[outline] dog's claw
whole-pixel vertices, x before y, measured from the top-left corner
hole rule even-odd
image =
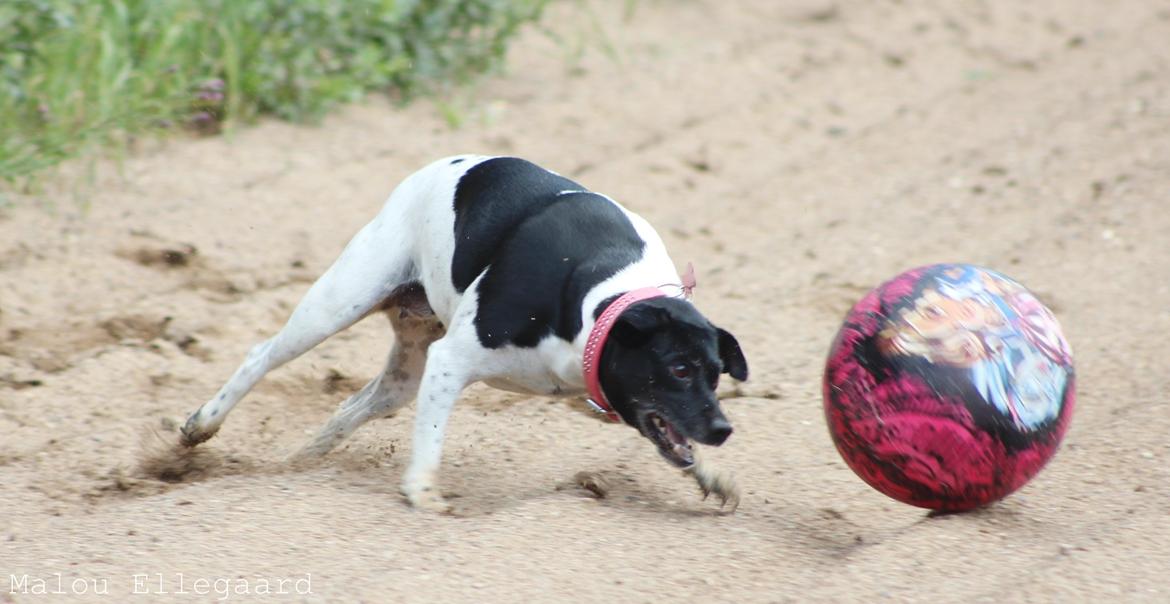
[[[429,490],[413,494],[408,494],[407,498],[411,506],[416,509],[437,514],[452,514],[453,508],[441,495]]]
[[[180,443],[186,447],[193,447],[209,439],[217,433],[218,425],[215,429],[207,430],[200,425],[199,420],[199,413],[194,413],[180,429]]]

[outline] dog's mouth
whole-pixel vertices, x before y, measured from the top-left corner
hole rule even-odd
[[[694,465],[694,456],[692,446],[684,435],[675,428],[673,424],[657,413],[649,412],[643,418],[643,431],[657,446],[660,454],[670,463],[680,468],[686,468]]]

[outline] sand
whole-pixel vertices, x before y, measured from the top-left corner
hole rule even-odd
[[[63,176],[1,210],[0,236],[0,601],[261,601],[238,591],[284,590],[267,600],[398,602],[569,601],[1164,602],[1170,600],[1170,407],[1170,242],[1170,6],[1152,1],[933,2],[649,0],[560,5],[510,52],[506,73],[446,98],[446,111],[428,100],[403,108],[375,98],[310,127],[266,122],[222,138],[146,143],[119,165],[99,167],[93,180]],[[142,469],[143,454],[173,441],[177,424],[215,392],[253,344],[274,332],[308,286],[404,176],[437,157],[462,152],[521,154],[619,199],[657,225],[680,267],[693,260],[699,272],[698,306],[740,337],[754,374],[748,383],[722,391],[736,434],[710,457],[734,473],[745,491],[737,513],[723,515],[631,429],[604,424],[573,403],[472,388],[453,413],[440,483],[457,508],[454,518],[415,512],[396,491],[408,457],[410,413],[368,425],[320,464],[293,468],[282,461],[382,364],[391,336],[380,316],[362,323],[267,377],[187,467]],[[1007,500],[975,513],[934,517],[873,492],[844,465],[825,430],[819,388],[825,353],[846,309],[869,288],[911,266],[961,260],[997,268],[1033,288],[1057,313],[1077,356],[1079,407],[1063,447],[1044,473]],[[607,497],[573,485],[579,471],[603,477]]]

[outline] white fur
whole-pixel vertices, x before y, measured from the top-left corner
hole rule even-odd
[[[376,310],[397,286],[413,280],[421,281],[436,317],[421,318],[395,308],[388,309],[397,338],[383,373],[346,401],[316,437],[297,454],[302,457],[325,454],[367,420],[392,414],[418,394],[412,458],[401,489],[415,507],[437,510],[449,509],[435,488],[435,477],[440,463],[445,427],[451,411],[463,388],[478,381],[513,391],[559,395],[583,395],[582,359],[585,342],[594,323],[592,311],[603,299],[638,287],[678,284],[678,275],[658,234],[644,219],[614,202],[626,215],[646,244],[644,257],[598,285],[585,296],[581,310],[584,326],[572,343],[550,335],[533,348],[485,349],[479,342],[473,320],[476,312],[478,279],[460,295],[451,282],[451,262],[455,246],[453,196],[462,174],[490,157],[459,156],[464,160],[452,166],[453,157],[437,161],[408,177],[395,189],[378,215],[351,240],[334,264],[314,283],[278,334],[253,348],[241,366],[215,396],[193,415],[184,429],[184,441],[193,445],[214,435],[232,408],[263,376]]]

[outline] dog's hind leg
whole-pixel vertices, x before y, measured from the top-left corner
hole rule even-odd
[[[415,397],[424,371],[428,347],[446,332],[427,304],[425,294],[420,286],[387,299],[387,312],[395,332],[395,339],[386,365],[382,373],[345,401],[313,439],[291,457],[295,461],[324,455],[341,443],[359,427],[369,420],[391,416]]]
[[[278,334],[251,349],[243,363],[215,396],[190,416],[182,430],[181,442],[190,447],[211,438],[215,434],[230,411],[255,385],[268,372],[301,355],[332,335],[348,327],[379,307],[395,288],[411,280],[412,263],[407,256],[408,242],[393,240],[394,235],[401,235],[402,230],[387,228],[387,217],[383,214],[358,232],[331,267],[313,284]]]

